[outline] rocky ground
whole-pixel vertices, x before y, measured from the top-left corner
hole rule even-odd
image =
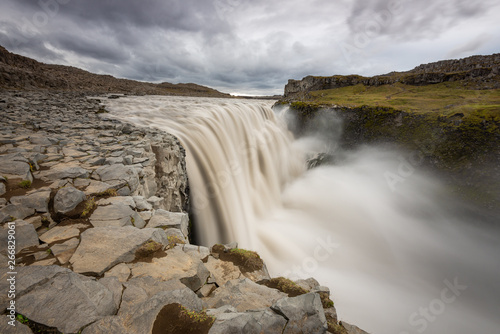
[[[283,278],[270,278],[265,265],[256,253],[240,249],[235,245],[218,245],[208,248],[190,244],[190,223],[188,213],[189,199],[184,150],[176,138],[153,129],[136,128],[111,119],[99,102],[74,93],[2,92],[0,98],[0,303],[5,318],[0,323],[0,333],[138,333],[365,333],[356,327],[345,323],[339,323],[329,290],[312,278],[293,282]]]

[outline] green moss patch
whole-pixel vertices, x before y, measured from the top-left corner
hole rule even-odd
[[[290,297],[295,297],[304,294],[308,293],[308,291],[299,286],[294,282],[289,279],[282,277],[274,278],[268,280],[264,280],[257,283],[264,285],[270,288],[273,288],[285,293]]]
[[[212,247],[212,253],[217,255],[221,260],[225,261],[229,261],[239,267],[242,272],[253,272],[262,269],[264,264],[262,259],[260,257],[256,252],[237,248],[226,250],[224,246],[219,244]]]
[[[176,334],[180,333],[187,334],[207,334],[215,321],[215,318],[207,315],[205,311],[199,312],[189,310],[177,303],[164,306],[157,316],[153,326],[152,334]]]

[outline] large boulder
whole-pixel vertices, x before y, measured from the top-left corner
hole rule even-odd
[[[66,214],[70,212],[76,208],[80,203],[84,201],[86,197],[85,193],[71,186],[67,186],[57,191],[54,200],[54,209],[56,213]]]
[[[247,278],[230,280],[223,286],[214,291],[210,297],[205,300],[209,308],[217,308],[226,305],[230,305],[236,308],[240,312],[270,307],[275,302],[287,296],[287,295],[275,289],[272,289],[254,282]]]
[[[276,312],[284,316],[288,321],[284,334],[318,333],[326,333],[328,327],[326,319],[319,294],[315,293],[309,293],[294,297],[288,297],[278,300],[271,308]]]
[[[135,259],[135,253],[138,248],[145,243],[151,240],[164,245],[168,245],[168,240],[164,231],[160,229],[140,229],[130,226],[123,227],[98,227],[89,229],[81,234],[81,242],[75,253],[70,260],[74,271],[80,273],[89,273],[97,275],[101,275],[116,264],[130,262]]]

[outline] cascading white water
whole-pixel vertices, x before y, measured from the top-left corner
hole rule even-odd
[[[115,117],[144,126],[153,126],[176,135],[186,149],[192,201],[196,216],[200,242],[206,245],[222,242],[238,241],[241,247],[259,251],[274,275],[286,275],[293,278],[315,276],[322,284],[330,287],[341,319],[354,323],[373,333],[471,333],[492,334],[500,331],[499,287],[500,267],[498,260],[500,253],[498,229],[458,218],[449,212],[456,208],[442,187],[432,177],[415,172],[393,192],[387,184],[383,173],[399,168],[398,153],[374,147],[365,147],[355,152],[345,152],[337,165],[306,171],[304,153],[319,142],[318,138],[294,140],[279,117],[270,108],[272,102],[198,98],[162,97],[127,97],[107,102],[107,107]],[[447,287],[455,283],[454,291]]]

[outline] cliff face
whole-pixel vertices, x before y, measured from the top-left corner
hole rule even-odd
[[[118,79],[108,75],[98,75],[73,67],[58,65],[50,65],[41,63],[29,58],[11,53],[4,48],[0,46],[0,88],[22,90],[31,90],[44,89],[54,91],[63,91],[82,92],[98,94],[112,92],[139,95],[172,95],[218,97],[229,97],[231,96],[210,88],[194,84],[173,84],[165,82],[160,84],[156,84],[124,79]]]
[[[308,76],[300,80],[289,80],[285,88],[284,94],[285,98],[294,99],[300,99],[306,96],[308,92],[313,91],[331,89],[357,85],[361,83],[367,86],[377,86],[389,84],[393,84],[397,82],[410,85],[424,85],[435,84],[450,81],[462,81],[469,87],[475,89],[487,89],[500,88],[500,53],[487,56],[474,56],[458,60],[447,60],[418,66],[411,71],[403,72],[393,72],[388,74],[371,77],[365,77],[356,75],[342,76],[338,75],[329,77]]]

